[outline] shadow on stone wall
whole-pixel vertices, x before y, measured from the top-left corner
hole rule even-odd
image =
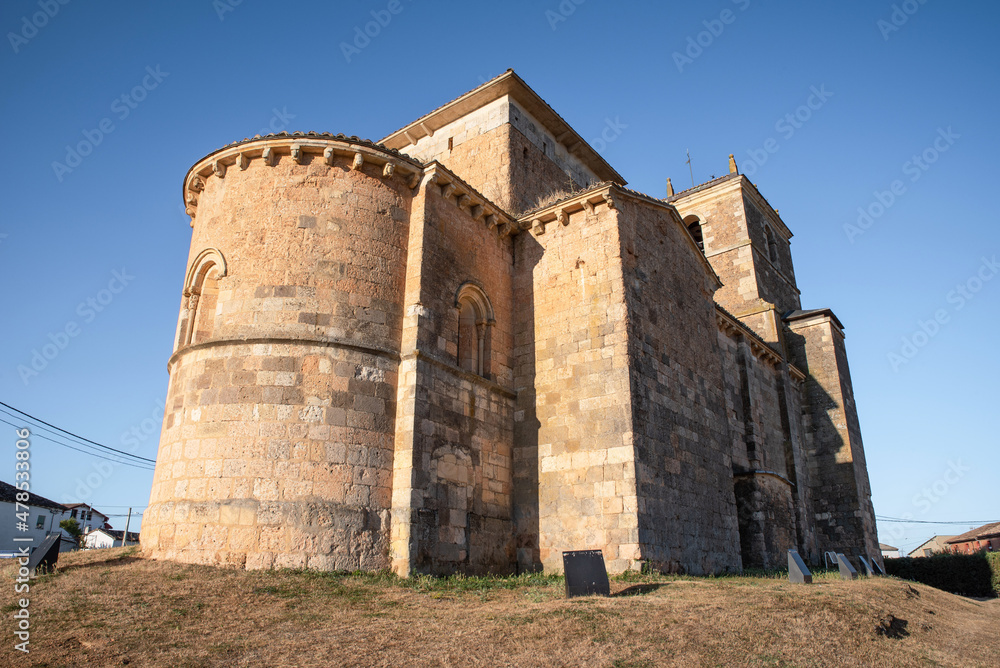
[[[542,257],[543,249],[530,233],[518,235],[515,241],[515,302],[514,352],[516,401],[513,452],[513,510],[517,569],[517,573],[542,571],[539,547],[539,482],[538,437],[540,426],[536,411],[534,322],[535,302],[533,277],[534,269]],[[520,276],[523,284],[517,281]]]

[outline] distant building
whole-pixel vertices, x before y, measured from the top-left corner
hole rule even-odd
[[[88,549],[99,549],[123,546],[122,541],[125,532],[118,530],[99,528],[87,533],[84,537],[84,547]],[[127,537],[125,539],[125,545],[135,545],[139,543],[140,538],[140,534],[136,532],[128,532]]]
[[[950,551],[954,553],[970,554],[982,551],[1000,551],[1000,522],[987,524],[960,535],[954,537],[947,541]]]
[[[109,516],[98,511],[88,504],[76,503],[65,505],[70,511],[70,517],[77,520],[83,533],[88,533],[97,529],[106,528],[111,528],[108,522]]]
[[[18,489],[13,485],[0,480],[0,514],[4,519],[0,523],[0,555],[9,556],[25,545],[29,545],[33,548],[40,545],[48,533],[53,532],[63,533],[59,526],[59,522],[69,517],[70,510],[63,505],[34,493],[29,493],[28,510],[19,509],[21,513],[26,512],[26,521],[22,521],[15,514],[18,510],[16,505]],[[14,538],[30,538],[30,541],[15,541]]]
[[[883,558],[899,558],[902,556],[899,550],[899,548],[888,545],[887,544],[879,543],[879,548],[881,552]]]
[[[935,535],[920,545],[909,553],[908,557],[928,557],[937,554],[950,551],[947,541],[955,537],[952,535],[943,536],[939,535]]]

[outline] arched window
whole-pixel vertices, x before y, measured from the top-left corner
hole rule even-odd
[[[685,220],[689,232],[700,250],[704,253],[704,245],[701,221],[696,217],[691,217]]]
[[[778,260],[778,255],[777,246],[773,232],[769,226],[765,226],[765,233],[769,259],[772,263],[776,263]]]
[[[214,335],[216,310],[218,303],[218,280],[226,276],[227,269],[225,260],[218,250],[211,248],[201,252],[192,263],[185,281],[184,296],[180,321],[178,327],[177,347],[199,343],[210,339]]]
[[[458,312],[458,334],[457,357],[458,366],[464,370],[485,377],[490,377],[490,356],[491,330],[494,323],[492,307],[485,293],[477,286],[467,282],[458,292],[455,305]]]

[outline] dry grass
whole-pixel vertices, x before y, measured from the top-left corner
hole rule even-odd
[[[14,658],[12,636],[13,586],[5,587],[0,665],[186,667],[213,666],[593,666],[624,668],[663,666],[846,666],[997,665],[999,602],[967,600],[929,587],[888,579],[842,582],[826,576],[812,586],[793,586],[780,579],[742,577],[710,579],[635,576],[613,582],[614,597],[564,600],[561,579],[540,576],[505,579],[399,580],[389,575],[323,574],[299,571],[247,572],[142,560],[133,547],[62,555],[57,573],[36,580],[31,589],[32,654]],[[13,574],[8,564],[2,574],[8,584]]]

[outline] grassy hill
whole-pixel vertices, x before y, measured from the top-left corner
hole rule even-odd
[[[26,656],[12,649],[14,586],[4,586],[2,665],[181,667],[218,666],[585,666],[627,668],[662,666],[1000,666],[1000,601],[968,599],[892,578],[843,582],[825,575],[813,586],[794,586],[780,579],[743,577],[707,578],[633,576],[612,581],[613,598],[565,599],[562,579],[542,576],[496,579],[458,578],[401,580],[389,575],[323,574],[299,571],[247,572],[143,560],[134,547],[61,555],[57,572],[31,584],[31,654]],[[10,563],[2,569],[8,584],[14,579]]]

